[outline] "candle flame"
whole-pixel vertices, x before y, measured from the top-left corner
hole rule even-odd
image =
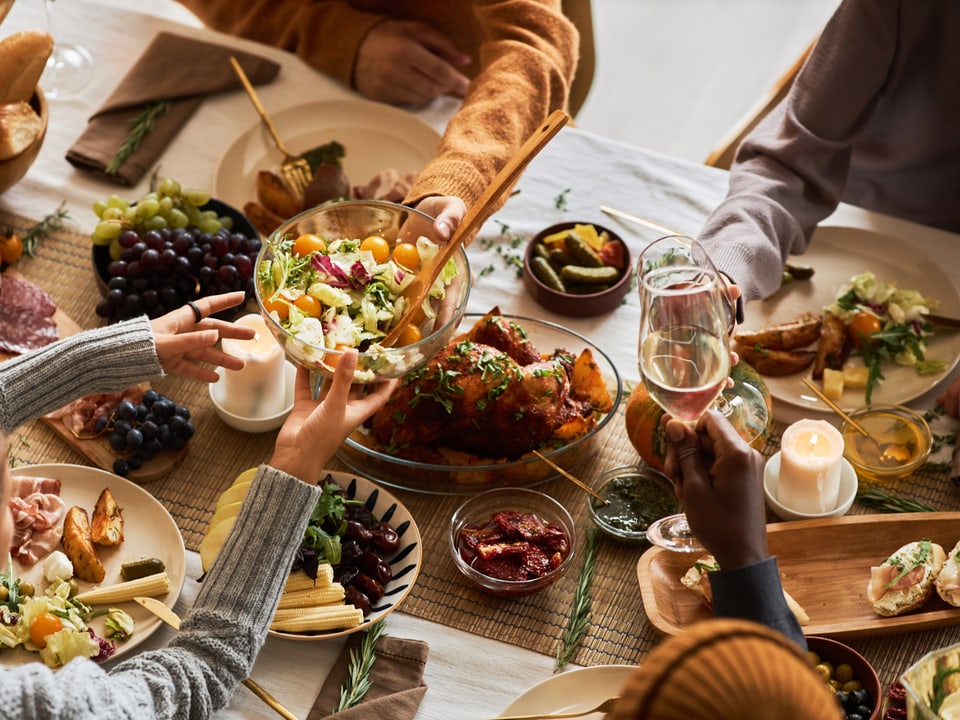
[[[811,434],[810,441],[811,448],[815,448],[818,442],[818,434],[815,432]]]

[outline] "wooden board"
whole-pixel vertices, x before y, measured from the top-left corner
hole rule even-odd
[[[809,615],[811,621],[802,627],[805,634],[841,637],[884,635],[960,624],[960,608],[951,607],[935,594],[920,610],[887,619],[874,613],[866,596],[871,567],[880,564],[905,543],[927,538],[942,545],[948,553],[960,538],[960,512],[938,512],[934,513],[874,514],[769,524],[768,529],[769,550],[777,559],[784,587]],[[712,616],[699,597],[681,585],[680,578],[701,555],[674,553],[655,547],[646,551],[638,561],[637,572],[645,612],[653,625],[664,634],[675,634],[692,623]]]

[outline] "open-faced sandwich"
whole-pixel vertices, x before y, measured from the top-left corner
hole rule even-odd
[[[935,582],[947,557],[942,546],[927,539],[923,539],[905,544],[880,565],[871,568],[871,576],[867,589],[867,597],[876,614],[887,617],[899,615],[921,607],[932,595]]]
[[[960,607],[960,541],[950,551],[934,583],[939,596],[950,605]]]

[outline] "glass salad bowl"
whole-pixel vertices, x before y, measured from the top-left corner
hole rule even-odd
[[[458,248],[423,303],[422,321],[412,324],[392,348],[378,344],[405,312],[405,300],[397,300],[402,290],[437,250],[432,217],[406,206],[383,201],[345,201],[328,203],[308,210],[286,221],[265,242],[256,262],[256,298],[261,314],[291,362],[307,367],[320,376],[331,376],[341,355],[350,347],[360,350],[354,382],[367,383],[399,377],[423,365],[451,339],[466,309],[470,283],[470,269],[464,248]]]

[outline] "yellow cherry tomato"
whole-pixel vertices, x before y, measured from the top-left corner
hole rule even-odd
[[[62,629],[63,625],[61,620],[56,616],[48,612],[44,612],[37,615],[30,624],[29,632],[31,640],[34,644],[41,648],[46,647],[46,637]]]
[[[419,252],[415,244],[404,242],[396,245],[393,251],[393,259],[396,263],[409,270],[414,270],[418,268],[420,264],[420,257]]]
[[[390,256],[390,248],[388,243],[383,237],[372,235],[366,238],[361,242],[360,251],[369,251],[373,256],[374,260],[378,263],[385,263]]]
[[[862,348],[866,344],[870,343],[870,335],[882,329],[882,324],[879,318],[871,312],[860,312],[851,319],[848,327],[848,331],[851,339],[858,348]]]
[[[422,339],[422,334],[419,328],[413,325],[408,324],[401,332],[397,340],[397,345],[404,346],[414,344]]]
[[[16,235],[11,234],[4,237],[0,237],[0,259],[5,263],[12,264],[19,260],[22,255],[24,250],[22,240]]]
[[[305,293],[297,298],[294,303],[300,310],[310,317],[317,318],[320,316],[322,310],[322,306],[319,300],[312,296]]]
[[[306,256],[314,252],[324,252],[326,249],[326,243],[322,238],[314,234],[308,233],[299,236],[295,241],[293,245],[293,251],[297,256],[302,257]]]
[[[289,314],[289,306],[286,301],[278,297],[274,301],[269,297],[263,298],[263,304],[268,313],[276,312],[280,320],[288,319]]]

